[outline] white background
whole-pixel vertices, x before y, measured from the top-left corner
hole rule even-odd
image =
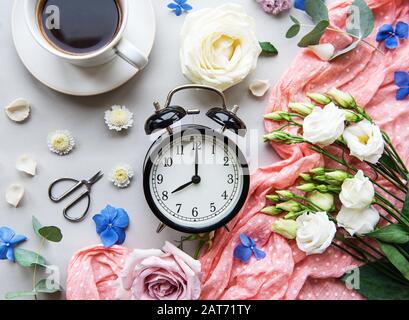
[[[13,1],[3,0],[0,9],[0,104],[2,108],[18,97],[25,97],[32,102],[32,116],[25,124],[15,124],[8,119],[3,111],[0,112],[0,226],[9,226],[21,234],[28,236],[29,240],[20,247],[36,251],[40,242],[31,228],[31,216],[35,215],[44,225],[58,225],[62,230],[64,237],[60,244],[47,244],[42,252],[49,264],[54,264],[60,267],[62,283],[65,287],[66,268],[73,253],[84,247],[99,243],[99,238],[95,231],[95,224],[90,217],[108,204],[126,209],[130,216],[131,223],[127,233],[126,246],[134,248],[161,248],[165,240],[180,240],[181,234],[166,228],[160,235],[155,233],[158,221],[150,211],[145,201],[142,188],[142,164],[151,140],[145,134],[143,128],[145,119],[153,112],[152,103],[155,99],[163,102],[169,90],[178,85],[188,83],[181,73],[179,63],[179,34],[185,16],[177,17],[167,9],[166,4],[171,0],[153,0],[157,22],[157,36],[148,67],[125,85],[113,92],[93,97],[74,97],[58,93],[44,86],[31,76],[19,60],[13,45],[11,33],[11,13]],[[287,40],[284,35],[290,24],[288,14],[276,17],[265,14],[255,0],[237,0],[257,22],[257,33],[261,41],[272,41],[279,51],[278,57],[261,57],[256,71],[240,84],[226,92],[229,105],[238,104],[241,108],[239,113],[249,128],[259,130],[258,148],[250,156],[251,166],[272,164],[278,159],[271,149],[260,140],[263,130],[262,116],[268,98],[256,99],[248,93],[248,82],[253,79],[270,79],[273,84],[278,80],[297,53],[296,39]],[[78,224],[69,223],[62,216],[62,204],[57,205],[50,202],[47,195],[48,186],[53,179],[64,176],[83,178],[88,178],[101,169],[106,173],[105,177],[95,185],[92,191],[92,203],[90,212],[86,220]],[[0,300],[7,291],[31,290],[33,273],[7,261],[0,261]],[[134,112],[135,126],[125,134],[119,134],[108,130],[103,122],[104,111],[113,104],[125,105]],[[59,157],[49,152],[46,143],[47,133],[57,129],[69,129],[76,138],[77,146],[71,154],[65,157]],[[106,179],[111,168],[122,161],[132,165],[136,174],[131,187],[125,190],[118,190]],[[24,183],[27,192],[19,208],[13,209],[4,201],[4,194],[8,185],[14,182]],[[38,176],[31,178],[15,170],[15,161],[20,154],[27,154],[38,161]],[[199,107],[205,112],[205,106],[216,101],[205,93],[194,95],[185,93],[176,98],[175,102],[184,106]],[[227,1],[213,0],[189,0],[194,9],[216,6]],[[195,123],[203,123],[204,115],[194,118]],[[304,15],[301,11],[293,9],[293,13],[300,18]],[[190,119],[184,122],[194,122]]]

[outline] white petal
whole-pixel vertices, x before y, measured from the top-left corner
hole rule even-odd
[[[314,52],[314,54],[320,58],[322,60],[327,61],[331,59],[334,54],[335,50],[334,46],[332,44],[328,43],[323,43],[325,44],[314,45],[308,46],[309,49]]]
[[[6,202],[15,207],[17,207],[24,195],[24,188],[21,184],[15,183],[9,186],[6,191]]]
[[[17,160],[16,165],[16,170],[24,172],[32,176],[35,176],[36,174],[37,162],[26,155],[21,155]]]
[[[30,103],[26,100],[21,98],[14,101],[9,105],[5,107],[5,111],[8,117],[13,121],[17,122],[21,122],[27,119],[30,113]]]
[[[261,97],[264,96],[269,89],[270,87],[270,82],[267,80],[256,80],[252,81],[249,87],[249,89],[253,95],[257,97]]]

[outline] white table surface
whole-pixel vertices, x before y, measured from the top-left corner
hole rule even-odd
[[[181,73],[179,62],[179,35],[184,17],[177,17],[166,8],[167,0],[153,0],[157,19],[157,35],[148,67],[125,85],[115,91],[95,97],[74,97],[58,93],[46,87],[33,78],[20,61],[14,47],[11,34],[11,13],[13,1],[3,0],[0,9],[0,104],[2,108],[18,97],[23,97],[32,102],[32,116],[25,124],[16,124],[9,120],[3,111],[0,112],[0,226],[9,226],[19,233],[28,236],[29,240],[19,247],[37,251],[39,240],[31,228],[31,216],[35,215],[44,225],[58,225],[62,230],[64,237],[60,244],[47,243],[42,253],[49,264],[57,265],[60,269],[62,286],[65,286],[66,268],[73,253],[84,247],[99,243],[99,237],[95,231],[95,224],[90,217],[108,204],[125,208],[130,216],[131,222],[124,245],[133,248],[160,248],[166,240],[179,240],[181,234],[168,228],[159,234],[155,233],[158,222],[145,201],[142,186],[142,164],[151,139],[146,136],[143,129],[145,119],[153,113],[152,103],[155,99],[163,102],[168,91],[177,85],[188,83]],[[241,108],[239,114],[245,121],[248,127],[260,136],[250,156],[250,166],[266,165],[279,160],[273,151],[260,140],[263,130],[262,116],[268,97],[257,99],[248,94],[249,81],[253,79],[270,79],[273,84],[279,79],[297,53],[296,40],[288,40],[283,36],[290,25],[288,13],[278,18],[265,14],[255,0],[236,0],[231,2],[242,4],[248,13],[256,19],[258,36],[261,41],[272,41],[279,51],[278,57],[261,57],[256,71],[240,84],[226,92],[229,104],[238,104]],[[64,176],[83,178],[90,177],[101,168],[107,175],[93,187],[91,210],[86,220],[77,224],[67,222],[62,215],[62,204],[52,204],[47,195],[48,186],[53,179]],[[0,300],[9,291],[31,289],[33,273],[7,261],[0,261]],[[104,111],[113,104],[125,105],[134,112],[135,126],[126,134],[120,134],[107,130],[103,120]],[[77,146],[69,156],[60,157],[49,152],[46,143],[47,133],[57,129],[68,129],[75,135]],[[136,175],[130,188],[123,190],[116,189],[106,178],[111,168],[122,161],[133,165]],[[19,208],[12,208],[3,199],[8,184],[19,182],[25,185],[26,194]],[[16,158],[22,154],[28,154],[38,161],[38,175],[31,178],[15,169]],[[175,100],[186,106],[201,106],[204,111],[207,102],[215,100],[205,94],[194,96],[190,94],[182,94]],[[207,7],[213,7],[229,1],[211,0],[189,0],[195,10]],[[196,123],[203,123],[204,115],[194,118]],[[303,12],[293,9],[294,14],[302,18]]]

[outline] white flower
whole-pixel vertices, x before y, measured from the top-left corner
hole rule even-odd
[[[363,235],[373,231],[375,227],[379,222],[380,216],[377,210],[373,206],[362,209],[352,209],[342,206],[336,218],[339,227],[343,227],[352,237],[355,234],[359,235]]]
[[[120,131],[132,127],[133,123],[133,113],[128,110],[125,106],[124,106],[115,105],[111,107],[111,109],[106,111],[104,119],[105,119],[105,122],[110,130],[115,130],[119,132]]]
[[[365,119],[357,123],[351,125],[346,128],[344,132],[343,137],[347,144],[351,155],[356,157],[362,161],[366,161],[371,163],[376,164],[381,157],[384,151],[384,140],[380,128],[374,124]]]
[[[53,132],[48,135],[47,142],[48,146],[50,150],[51,151],[59,155],[65,155],[71,152],[75,145],[75,141],[73,137],[69,131],[65,130],[58,130],[54,132]]]
[[[32,176],[35,176],[36,174],[37,162],[28,156],[27,155],[23,155],[19,157],[16,162],[16,169],[19,171],[24,172]]]
[[[333,56],[335,51],[335,48],[332,44],[328,43],[322,43],[324,44],[312,45],[308,46],[308,47],[315,55],[321,59],[321,60],[326,61],[330,60]]]
[[[356,175],[352,178],[345,179],[342,185],[341,190],[339,197],[343,205],[348,208],[353,209],[363,209],[371,205],[375,194],[374,186],[368,178],[364,176],[363,171],[359,170]]]
[[[316,213],[305,213],[297,218],[296,222],[298,226],[296,240],[298,248],[303,251],[308,255],[313,254],[322,254],[331,244],[336,232],[336,227],[334,222],[330,221],[326,212],[318,212]]]
[[[194,83],[209,85],[221,90],[224,90],[242,81],[250,72],[256,68],[258,58],[262,50],[255,32],[255,20],[247,15],[241,5],[229,3],[213,9],[203,9],[189,14],[185,19],[181,34],[182,40],[180,55],[182,71],[187,78]]]
[[[134,174],[134,173],[132,169],[129,165],[123,164],[125,165],[119,165],[114,168],[111,173],[109,179],[113,184],[119,188],[124,188],[128,187]]]
[[[307,116],[304,120],[303,129],[303,135],[304,139],[310,142],[319,144],[323,146],[327,146],[331,144],[342,135],[345,127],[345,115],[343,111],[337,107],[336,107],[334,103],[330,103],[323,108],[316,107],[312,113]]]

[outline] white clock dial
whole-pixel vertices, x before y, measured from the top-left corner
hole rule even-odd
[[[242,163],[234,150],[221,139],[214,136],[197,133],[193,134],[185,134],[169,141],[166,145],[162,146],[161,151],[152,161],[152,165],[149,175],[149,190],[155,206],[168,220],[177,225],[189,228],[200,229],[205,229],[217,224],[229,215],[247,193],[243,196],[244,182],[244,175]]]

